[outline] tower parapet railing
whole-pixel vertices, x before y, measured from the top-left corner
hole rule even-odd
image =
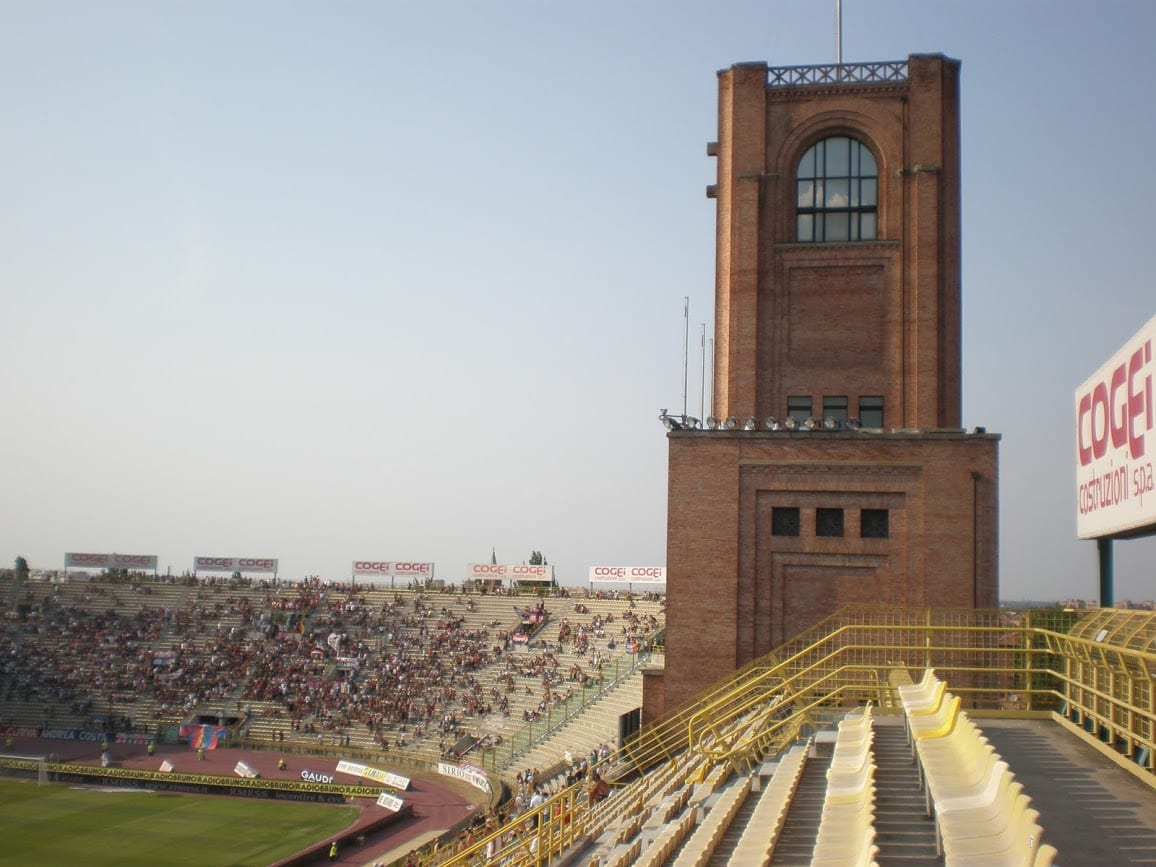
[[[768,68],[768,86],[773,87],[793,87],[797,86],[860,83],[887,83],[904,82],[908,80],[908,62],[904,60],[846,64],[831,64],[777,67]]]

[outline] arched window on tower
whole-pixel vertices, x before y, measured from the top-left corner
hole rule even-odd
[[[877,237],[878,170],[875,160],[869,149],[858,140],[845,136],[832,136],[816,142],[801,158],[796,175],[797,242],[831,242],[873,240]]]

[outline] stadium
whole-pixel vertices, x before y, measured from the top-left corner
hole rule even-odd
[[[199,557],[184,576],[158,575],[155,556],[66,553],[64,571],[7,570],[0,575],[3,771],[16,780],[4,835],[24,862],[465,865],[946,864],[950,865],[1147,864],[1156,858],[1156,615],[1111,607],[1111,543],[1156,529],[1156,498],[1124,497],[1109,466],[1154,448],[1150,369],[1154,319],[1076,391],[1078,459],[1089,519],[1079,533],[1101,544],[1102,608],[1015,610],[998,608],[998,434],[961,423],[958,63],[940,55],[913,55],[902,61],[805,67],[741,64],[719,73],[718,181],[706,190],[718,211],[717,346],[711,416],[662,413],[669,459],[668,566],[633,584],[627,567],[592,567],[589,588],[558,588],[545,564],[472,564],[461,583],[434,581],[421,564],[361,564],[391,583],[278,578],[276,558]],[[227,810],[176,822],[170,811],[204,800]],[[74,789],[103,797],[91,806],[50,800]],[[164,795],[160,808],[120,796]],[[1122,388],[1129,423],[1115,424]]]
[[[260,639],[306,588],[256,582],[165,580],[143,575],[40,580],[5,573],[7,686],[3,709],[6,771],[26,780],[244,797],[359,803],[357,819],[277,859],[250,862],[200,851],[193,863],[311,863],[339,842],[341,863],[869,863],[962,863],[954,846],[976,854],[974,863],[1045,863],[1055,845],[1066,863],[1140,863],[1156,844],[1153,828],[1151,669],[1156,623],[1149,612],[845,609],[720,682],[659,724],[627,736],[622,725],[640,700],[642,668],[661,662],[662,598],[654,594],[564,592],[539,598],[448,589],[392,590],[320,585],[305,612],[306,628]],[[375,649],[363,648],[363,671],[405,670],[421,711],[403,714],[369,698],[367,681],[340,680],[332,655],[316,652],[316,637],[335,632],[368,643],[383,622],[398,630]],[[930,808],[966,769],[946,772],[926,744],[967,731],[992,748],[987,784],[1003,801],[971,796],[975,815]],[[549,614],[526,647],[511,643],[527,598],[537,598]],[[294,690],[275,699],[258,687],[273,648]],[[847,740],[864,754],[850,761],[859,782],[834,785]],[[1072,815],[1082,810],[1112,819],[1092,835]],[[1017,796],[1033,799],[1015,823],[1000,824],[997,809],[1015,810]],[[929,751],[914,764],[903,721],[906,703],[915,746]],[[594,771],[610,786],[604,799],[592,799]],[[851,735],[866,720],[874,734]],[[160,624],[158,635],[141,632],[145,624]],[[830,834],[828,816],[843,816]]]

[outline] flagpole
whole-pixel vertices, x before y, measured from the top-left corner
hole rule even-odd
[[[842,66],[842,27],[841,0],[835,0],[836,30],[836,39],[835,43],[836,53],[836,67]]]

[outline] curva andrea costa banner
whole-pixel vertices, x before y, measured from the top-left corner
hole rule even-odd
[[[275,574],[278,569],[278,558],[230,557],[219,557],[197,556],[194,560],[194,572],[205,571],[236,572],[264,573]]]
[[[614,583],[666,584],[666,567],[590,566],[589,571],[589,582]]]
[[[142,555],[83,553],[65,553],[65,569],[74,569],[96,568],[105,569],[150,570],[156,571],[158,559],[156,555]]]
[[[354,560],[352,566],[352,575],[358,576],[399,577],[413,579],[428,580],[434,578],[434,564],[430,563],[399,561]]]
[[[1101,367],[1077,389],[1075,394],[1077,535],[1083,539],[1106,537],[1156,527],[1156,489],[1154,485],[1154,463],[1156,459],[1156,430],[1153,401],[1153,344],[1156,340],[1156,317],[1153,317]]]

